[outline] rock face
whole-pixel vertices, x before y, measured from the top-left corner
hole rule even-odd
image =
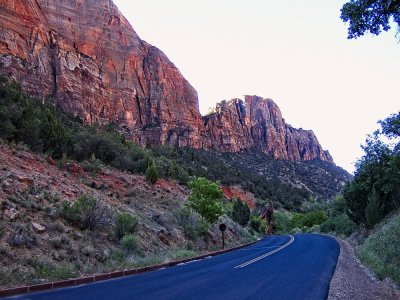
[[[201,117],[199,112],[197,92],[183,77],[178,70],[160,50],[141,40],[128,22],[118,10],[111,0],[0,0],[0,59],[1,73],[10,75],[22,83],[23,87],[43,99],[51,96],[62,108],[79,116],[87,122],[116,123],[130,139],[144,145],[170,142],[173,145],[198,147],[198,128],[201,123]]]
[[[208,148],[233,152],[251,148],[258,148],[278,159],[299,160],[318,159],[332,161],[329,153],[322,150],[313,132],[293,128],[285,123],[276,104],[271,100],[247,96],[244,102],[238,99],[218,104],[217,113],[202,118],[199,111],[197,93],[176,68],[160,50],[142,41],[111,0],[0,0],[0,72],[19,81],[25,89],[43,100],[50,99],[65,110],[78,116],[88,123],[116,123],[121,131],[131,140],[143,145],[171,144],[177,146],[188,146],[196,148]]]
[[[239,99],[235,99],[228,101],[223,101],[216,106],[216,112],[207,116],[203,117],[204,124],[204,128],[201,133],[202,137],[201,143],[203,148],[213,148],[220,151],[227,152],[236,152],[251,148],[255,148],[278,159],[301,161],[317,159],[325,161],[333,161],[328,151],[324,151],[318,141],[314,133],[310,130],[296,129],[285,123],[280,110],[273,100],[269,99],[264,99],[257,96],[245,96],[245,102]]]

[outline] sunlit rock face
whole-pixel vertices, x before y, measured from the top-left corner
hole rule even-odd
[[[309,160],[318,159],[326,161],[333,161],[328,151],[324,151],[318,141],[315,135],[312,131],[300,129],[296,129],[285,123],[280,110],[276,104],[270,99],[266,99],[256,96],[246,96],[244,101],[239,99],[235,99],[228,101],[224,101],[218,104],[215,109],[215,113],[203,117],[204,127],[201,133],[202,135],[201,143],[203,148],[213,148],[220,151],[227,152],[236,152],[252,148],[257,149],[272,156],[277,159],[294,160]]]
[[[23,87],[42,99],[53,98],[64,109],[77,115],[89,123],[97,122],[101,123],[116,122],[129,138],[141,144],[162,144],[170,142],[176,145],[198,147],[198,128],[201,124],[201,117],[199,112],[197,92],[183,77],[179,71],[160,50],[141,40],[129,23],[110,0],[0,0],[0,49],[1,73],[11,75],[22,83]]]
[[[186,146],[232,152],[255,148],[272,155],[277,159],[298,160],[333,160],[328,152],[322,150],[313,132],[293,128],[285,123],[277,106],[272,100],[248,95],[244,101],[237,99],[221,103],[216,107],[217,112],[202,118],[199,111],[197,92],[160,50],[140,39],[130,24],[118,10],[111,0],[0,0],[0,72],[21,82],[23,88],[44,101],[53,101],[63,109],[81,118],[88,123],[115,123],[128,139],[143,145],[169,144],[182,147]]]

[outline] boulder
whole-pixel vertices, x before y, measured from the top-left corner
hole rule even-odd
[[[33,222],[31,222],[32,226],[36,232],[41,233],[45,232],[46,231],[46,227],[43,226],[37,223]]]

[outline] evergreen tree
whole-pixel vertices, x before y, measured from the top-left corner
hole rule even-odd
[[[366,224],[368,228],[371,228],[381,220],[383,216],[383,212],[381,200],[374,186],[371,193],[368,197],[368,202],[365,211],[365,215],[367,224]]]
[[[154,160],[151,160],[145,173],[146,177],[146,180],[151,183],[154,184],[158,181],[159,177],[159,173],[156,165],[155,164]]]
[[[246,226],[249,221],[250,217],[250,210],[247,204],[239,199],[238,199],[234,202],[232,212],[232,218],[234,221],[242,226]]]

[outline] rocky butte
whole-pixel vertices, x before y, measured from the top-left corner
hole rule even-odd
[[[294,128],[286,124],[277,105],[271,100],[253,96],[246,96],[245,100],[236,99],[218,104],[215,113],[201,118],[199,110],[197,92],[160,50],[140,39],[132,27],[111,0],[0,0],[0,73],[21,82],[23,88],[40,99],[52,101],[66,111],[73,113],[89,123],[116,123],[121,131],[131,140],[142,145],[152,145],[167,144],[232,152],[255,148],[278,159],[297,160],[316,160],[333,161],[328,152],[323,150],[313,132]]]

